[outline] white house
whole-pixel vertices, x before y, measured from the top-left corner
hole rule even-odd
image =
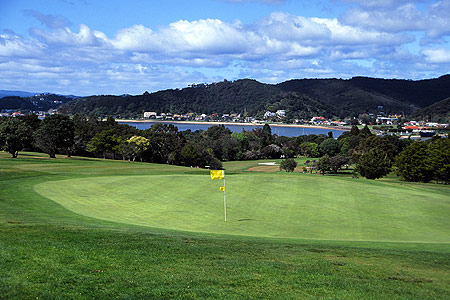
[[[152,118],[156,118],[157,114],[156,112],[144,112],[144,118],[148,119]]]

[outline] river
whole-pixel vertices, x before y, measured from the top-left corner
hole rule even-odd
[[[278,126],[271,126],[272,134],[275,134],[279,136],[296,137],[296,136],[314,134],[323,134],[327,135],[330,130],[333,134],[333,137],[336,138],[340,136],[344,131],[340,130],[324,128],[306,127],[297,127],[277,125]],[[125,124],[136,127],[141,130],[147,129],[151,127],[152,125],[161,123],[164,124],[172,124],[177,127],[179,131],[192,130],[190,131],[203,130],[207,130],[210,126],[220,125],[218,124],[204,123],[178,122],[145,122],[137,122],[117,121],[121,124]],[[225,123],[225,127],[229,129],[233,132],[241,132],[244,130],[249,131],[259,127],[261,128],[264,125],[256,125],[252,124],[244,125]]]

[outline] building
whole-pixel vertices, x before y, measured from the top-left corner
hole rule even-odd
[[[144,112],[144,118],[147,119],[155,119],[157,115],[157,113],[155,112]]]

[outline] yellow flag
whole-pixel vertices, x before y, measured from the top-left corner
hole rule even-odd
[[[220,187],[220,191],[225,191],[225,187]]]
[[[210,171],[211,179],[212,180],[219,179],[223,179],[225,175],[224,174],[224,170],[212,170]]]

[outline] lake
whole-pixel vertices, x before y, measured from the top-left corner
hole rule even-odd
[[[323,128],[301,127],[273,126],[271,126],[272,134],[277,134],[278,136],[297,137],[295,136],[314,134],[323,134],[327,135],[330,130],[333,134],[333,138],[337,138],[345,131],[341,130]],[[178,123],[164,122],[163,124],[172,124],[177,127],[179,131],[192,130],[190,131],[202,130],[206,130],[210,127],[220,125],[205,123],[206,124],[191,123],[187,122],[183,123]],[[230,129],[233,132],[242,132],[243,130],[250,131],[254,129],[260,127],[260,128],[264,125],[244,125],[228,124],[224,124],[226,128]],[[127,122],[117,121],[121,124],[125,124],[136,127],[138,129],[142,130],[150,128],[153,124],[161,124],[160,122]]]

